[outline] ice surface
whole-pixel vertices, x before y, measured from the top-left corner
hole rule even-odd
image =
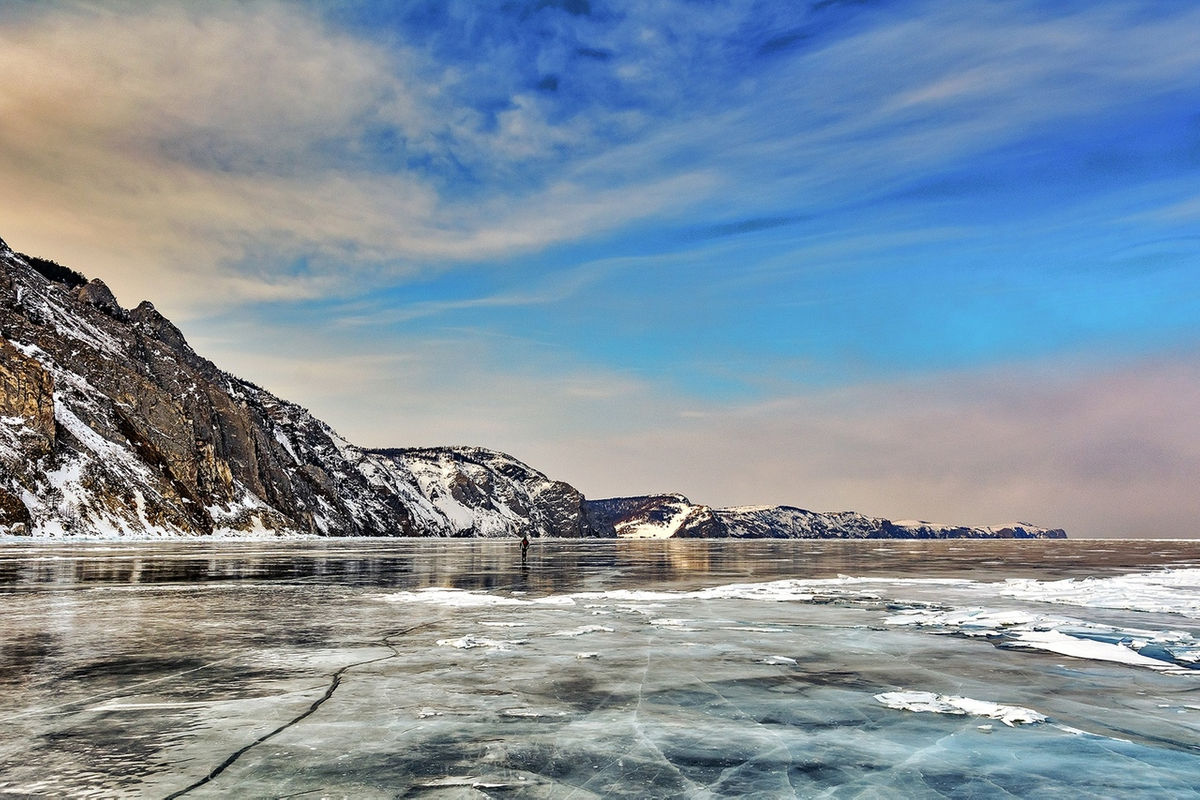
[[[1200,671],[1156,653],[1183,646],[1199,633],[1194,619],[1174,613],[1071,607],[1071,616],[1048,614],[1046,603],[1006,595],[1006,577],[1046,581],[1154,573],[1200,560],[1200,544],[1179,544],[1162,551],[1132,548],[1109,559],[1078,542],[996,543],[537,541],[523,564],[517,542],[424,540],[113,543],[10,542],[0,546],[0,668],[0,796],[207,797],[916,797],[1195,797],[1200,780]],[[1038,635],[1117,648],[1172,668],[1029,648]]]

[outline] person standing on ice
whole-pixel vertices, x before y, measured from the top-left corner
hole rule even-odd
[[[521,542],[521,553],[523,562],[527,557],[527,553],[529,545],[528,534],[523,532]]]

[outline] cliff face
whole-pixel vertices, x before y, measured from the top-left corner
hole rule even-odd
[[[263,531],[332,535],[585,535],[580,493],[506,456],[481,450],[369,451],[350,444],[302,408],[221,370],[192,350],[178,329],[148,302],[126,312],[105,285],[49,262],[24,257],[0,243],[0,526],[41,534],[200,535]]]
[[[350,443],[304,409],[221,370],[194,352],[180,331],[148,302],[124,310],[105,284],[57,264],[15,253],[0,239],[0,532],[56,536],[236,535],[245,533],[310,534],[333,536],[467,536],[823,538],[1064,538],[1064,532],[1023,525],[977,528],[890,521],[849,512],[819,513],[788,507],[713,509],[676,494],[588,501],[576,490],[504,454],[475,447],[365,450]]]

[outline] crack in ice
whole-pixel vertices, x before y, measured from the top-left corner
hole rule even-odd
[[[329,685],[322,696],[312,703],[308,710],[236,751],[230,755],[204,777],[181,789],[166,796],[163,800],[174,800],[213,781],[247,752],[300,723],[313,714],[332,697],[341,684],[342,676],[351,669],[399,657],[401,653],[390,641],[395,638],[436,624],[436,622],[427,622],[385,635],[379,642],[392,651],[391,655],[365,660],[343,666],[333,673]]]

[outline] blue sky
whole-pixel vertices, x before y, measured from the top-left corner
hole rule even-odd
[[[0,2],[0,180],[0,234],[17,249],[54,258],[107,280],[127,306],[149,297],[215,362],[306,406],[364,445],[471,443],[507,450],[594,496],[677,490],[709,504],[782,503],[977,524],[1025,519],[1086,535],[1192,535],[1200,438],[1192,410],[1200,394],[1200,9],[1185,3],[550,1],[388,2],[216,3]]]

